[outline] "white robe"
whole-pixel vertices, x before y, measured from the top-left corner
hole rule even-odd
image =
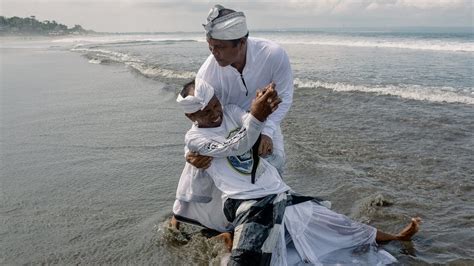
[[[261,132],[272,138],[273,146],[273,154],[266,157],[267,161],[277,168],[281,174],[285,161],[284,142],[280,127],[280,122],[286,114],[291,106],[293,94],[293,77],[289,59],[285,51],[276,43],[266,40],[254,38],[247,38],[246,64],[241,75],[233,66],[220,67],[212,54],[207,59],[198,71],[197,76],[213,87],[216,95],[223,106],[234,104],[248,111],[257,91],[272,82],[276,85],[276,89],[282,101],[275,113],[269,116]],[[186,163],[180,178],[176,194],[176,200],[173,209],[176,214],[183,213],[184,209],[188,210],[187,205],[196,205],[195,209],[199,209],[203,212],[214,210],[210,206],[218,206],[221,200],[210,196],[216,189],[212,181],[208,178],[203,177],[203,172]],[[189,214],[190,218],[200,220],[197,212],[196,215]],[[216,222],[211,224],[216,226],[223,217],[218,217]],[[221,231],[226,228],[223,224],[216,227]],[[184,151],[188,152],[187,146]]]
[[[249,151],[258,137],[264,124],[235,105],[228,105],[223,108],[224,114],[223,121],[220,127],[214,128],[200,128],[193,126],[187,133],[185,139],[187,148],[201,154],[215,157],[207,171],[195,168],[188,164],[184,167],[178,186],[173,210],[174,214],[195,221],[204,226],[220,231],[228,231],[232,229],[226,220],[222,210],[224,200],[229,197],[240,199],[256,198],[289,190],[288,186],[282,181],[278,171],[265,160],[261,158],[257,172],[256,184],[251,184],[249,169],[252,165],[243,163],[237,166],[236,161],[245,157],[245,153]],[[235,135],[232,142],[225,140],[232,132],[236,133],[241,127],[246,129],[239,134]],[[228,155],[241,154],[244,156],[233,156],[234,167],[228,167],[233,164],[229,161]]]
[[[217,186],[210,186],[207,196],[211,194],[211,200],[206,203],[176,201],[173,210],[175,214],[194,220],[207,227],[220,231],[231,230],[231,225],[224,216],[222,203],[227,197],[245,199],[249,199],[282,192],[290,189],[281,179],[276,169],[263,159],[259,160],[263,166],[257,172],[257,178],[255,184],[250,184],[249,165],[240,165],[228,157],[249,150],[260,132],[262,123],[236,106],[231,105],[224,108],[223,124],[217,128],[201,128],[193,127],[186,135],[186,144],[192,150],[196,150],[203,154],[216,156],[208,170],[202,170],[198,179],[194,179],[191,185],[196,185],[203,181],[208,182],[210,178]],[[375,241],[376,229],[370,226],[353,221],[343,215],[334,212],[312,201],[309,201],[287,207],[278,243],[272,255],[272,265],[281,265],[296,264],[305,262],[312,265],[333,264],[341,263],[346,264],[384,264],[396,262],[395,258],[381,249],[377,248]],[[291,243],[286,242],[285,227],[292,241]],[[360,249],[365,246],[367,250]],[[184,186],[189,184],[179,183]],[[223,199],[217,197],[223,195]]]
[[[282,100],[278,109],[266,120],[261,132],[272,138],[273,146],[273,154],[264,158],[281,172],[285,161],[284,142],[280,127],[280,123],[291,106],[293,94],[293,76],[288,56],[284,50],[277,44],[267,40],[255,38],[247,38],[246,64],[241,75],[233,66],[220,67],[212,54],[207,59],[198,71],[197,76],[213,87],[216,95],[223,106],[234,104],[248,111],[257,91],[270,83],[274,82],[279,96]],[[208,206],[217,206],[220,200],[210,196],[215,189],[214,184],[209,178],[202,177],[203,173],[188,163],[186,164],[180,178],[176,195],[176,199],[181,202],[175,202],[173,209],[177,214],[183,209],[189,209],[182,205],[194,205],[203,212],[213,210]],[[215,227],[221,230],[226,228],[222,225]],[[185,146],[184,153],[190,151]],[[211,223],[215,226],[219,222]]]
[[[195,125],[187,132],[185,139],[186,146],[192,151],[197,152],[202,155],[209,156],[214,158],[209,168],[205,171],[212,179],[219,190],[223,192],[224,202],[226,198],[241,199],[251,199],[263,197],[272,194],[277,194],[289,190],[289,188],[282,180],[276,168],[272,166],[264,159],[260,160],[256,169],[255,179],[255,183],[251,183],[251,175],[252,167],[255,162],[251,151],[252,147],[258,138],[260,134],[263,124],[249,113],[244,112],[241,108],[235,105],[226,105],[223,111],[223,121],[219,127],[211,128],[200,128]]]
[[[222,105],[234,104],[240,107],[245,111],[249,111],[252,101],[255,97],[258,90],[273,82],[275,83],[275,88],[279,96],[282,100],[277,110],[269,116],[265,123],[262,133],[272,138],[273,144],[273,155],[265,158],[281,172],[283,168],[285,160],[284,143],[283,136],[281,132],[280,124],[292,104],[294,87],[293,82],[293,75],[289,59],[284,49],[277,44],[271,41],[263,39],[249,37],[247,40],[246,63],[241,75],[233,66],[220,67],[212,54],[207,59],[199,69],[196,77],[204,80],[214,88],[216,96],[218,97]]]

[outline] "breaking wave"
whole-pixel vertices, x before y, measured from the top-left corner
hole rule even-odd
[[[337,82],[338,83],[332,83],[320,81],[305,80],[297,78],[294,80],[295,88],[323,88],[330,89],[334,91],[345,92],[361,92],[374,93],[380,95],[390,95],[408,99],[429,101],[434,102],[460,103],[474,105],[474,88],[465,88],[459,89],[451,87],[430,87],[418,85],[410,85],[406,84],[394,85],[375,85],[371,86],[363,85],[356,85]]]
[[[169,42],[202,42],[206,40],[202,35],[192,34],[183,35],[177,34],[170,34],[152,35],[148,34],[146,35],[112,35],[90,36],[79,36],[69,37],[55,40],[51,41],[54,43],[73,44],[77,46],[79,45],[96,44],[111,44],[115,45],[120,44],[147,44]]]
[[[341,36],[331,35],[315,32],[311,32],[301,35],[297,32],[289,32],[283,35],[279,32],[257,31],[251,36],[267,38],[283,44],[299,44],[318,45],[339,46],[358,47],[381,48],[390,48],[453,52],[474,52],[474,44],[471,35],[466,35],[465,39],[446,39],[441,37],[437,38],[415,38],[403,36],[385,37],[381,36],[377,37],[357,36],[350,35]],[[83,45],[88,44],[148,44],[168,42],[206,42],[203,32],[197,32],[181,33],[177,32],[175,33],[139,34],[121,34],[90,36],[76,36],[53,40],[52,43],[75,44]]]
[[[358,92],[373,93],[379,95],[386,95],[397,96],[402,98],[435,102],[460,103],[474,105],[474,88],[470,87],[464,88],[426,86],[412,84],[384,85],[357,85],[341,82],[326,82],[318,80],[295,78],[294,81],[295,88],[324,88],[341,92]],[[187,80],[195,78],[196,72],[165,68],[157,65],[149,63],[139,57],[120,52],[97,48],[90,48],[79,46],[71,51],[83,53],[90,63],[95,64],[101,64],[120,63],[126,65],[140,74],[148,78],[157,79],[183,79]]]
[[[153,78],[184,79],[191,79],[195,77],[196,73],[187,71],[182,71],[163,68],[159,66],[150,64],[146,62],[139,58],[129,54],[113,51],[103,49],[89,48],[72,48],[71,51],[83,53],[85,57],[89,59],[89,63],[96,64],[101,64],[120,63],[124,64],[128,66],[142,75],[149,78]]]
[[[280,43],[297,44],[327,45],[332,46],[342,46],[359,47],[382,48],[392,48],[405,49],[424,50],[440,51],[453,52],[474,52],[474,43],[452,42],[443,42],[417,41],[413,40],[413,41],[398,41],[366,40],[348,39],[350,38],[338,40],[339,39],[317,40],[283,40],[279,41]]]

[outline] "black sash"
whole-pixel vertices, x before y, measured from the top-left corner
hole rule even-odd
[[[261,136],[260,134],[257,140],[253,146],[252,149],[253,163],[251,173],[251,183],[254,184],[255,184],[255,176],[256,172],[259,162],[260,158],[258,153],[258,149],[261,141]]]

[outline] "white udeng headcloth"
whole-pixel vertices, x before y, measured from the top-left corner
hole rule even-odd
[[[195,83],[194,96],[190,95],[183,98],[180,93],[177,98],[178,105],[181,105],[185,113],[194,113],[205,108],[208,104],[211,99],[214,95],[214,90],[212,86],[200,78],[196,78]]]
[[[222,17],[217,18],[220,10],[225,8],[220,5],[215,5],[210,11],[207,18],[207,23],[203,25],[205,29],[207,37],[219,40],[232,40],[241,38],[247,35],[248,31],[245,16],[243,12],[234,12],[226,15]]]

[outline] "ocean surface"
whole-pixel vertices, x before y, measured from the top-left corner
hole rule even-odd
[[[190,124],[175,103],[177,93],[184,83],[192,79],[209,52],[203,33],[156,33],[152,34],[118,34],[45,39],[31,38],[4,38],[0,44],[1,118],[1,144],[0,264],[107,264],[218,265],[223,252],[222,243],[202,237],[197,228],[186,226],[182,235],[166,229],[183,163],[183,137]],[[294,73],[294,103],[282,124],[288,160],[283,178],[293,189],[304,194],[324,197],[332,201],[334,210],[389,232],[397,232],[415,215],[424,220],[420,231],[411,242],[385,244],[384,248],[396,257],[401,264],[474,264],[474,38],[472,28],[369,29],[333,29],[249,32],[251,36],[270,39],[282,45],[288,53]]]

